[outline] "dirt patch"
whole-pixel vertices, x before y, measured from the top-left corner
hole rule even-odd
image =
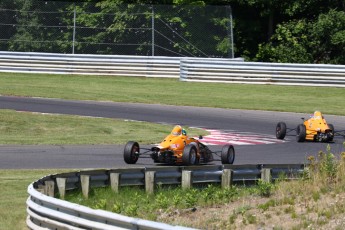
[[[340,194],[328,193],[324,194],[319,197],[304,197],[289,199],[282,199],[279,194],[275,194],[268,198],[256,196],[251,196],[238,199],[230,203],[208,207],[198,207],[182,210],[171,210],[160,213],[158,221],[164,222],[176,225],[185,226],[201,229],[239,229],[243,230],[262,229],[337,229],[345,229],[345,192]]]

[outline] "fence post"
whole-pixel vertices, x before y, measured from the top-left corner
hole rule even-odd
[[[64,199],[65,195],[66,188],[66,184],[67,178],[56,178],[56,181],[58,189],[60,196],[61,199]]]
[[[75,52],[75,44],[76,28],[76,6],[74,2],[73,22],[73,33],[72,38],[73,36],[72,41],[72,54],[76,53]]]
[[[151,21],[151,25],[152,29],[151,27],[152,36],[151,34],[152,38],[150,39],[152,39],[151,44],[151,52],[152,52],[151,56],[155,56],[154,52],[155,40],[155,17],[154,6],[152,3],[151,8],[152,6]]]
[[[263,168],[261,171],[261,180],[265,182],[271,182],[271,169],[269,168]]]
[[[53,189],[55,189],[55,185],[54,181],[50,180],[49,181],[45,181],[44,192],[45,195],[52,197],[54,197],[55,190]]]
[[[233,170],[229,169],[223,169],[222,175],[222,179],[221,184],[222,188],[230,188],[232,183]]]
[[[145,187],[146,193],[152,194],[153,193],[154,193],[155,177],[155,171],[146,171],[145,174]]]
[[[110,173],[110,181],[111,187],[114,192],[118,193],[120,184],[120,173]]]
[[[80,175],[80,176],[82,191],[84,198],[88,198],[89,192],[89,191],[90,175]]]
[[[182,173],[182,189],[190,189],[192,186],[192,171],[187,170],[183,170]]]

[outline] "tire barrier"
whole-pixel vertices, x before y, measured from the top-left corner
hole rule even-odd
[[[63,199],[66,192],[76,189],[81,189],[84,197],[88,197],[89,189],[92,188],[110,186],[115,193],[123,186],[141,186],[145,188],[146,192],[153,193],[156,185],[180,185],[184,188],[189,188],[199,184],[218,183],[224,188],[236,183],[254,183],[260,179],[267,181],[273,181],[281,177],[282,173],[288,179],[296,179],[304,172],[304,165],[299,164],[283,165],[228,165],[182,166],[152,167],[113,169],[91,170],[58,174],[46,176],[34,182],[28,186],[28,190],[29,196],[27,200],[27,225],[29,229],[102,229],[106,230],[119,229],[140,229],[147,230],[170,229],[174,230],[177,229],[187,230],[192,228],[177,226],[125,216],[119,214],[101,210],[96,210],[80,205],[71,203],[54,197],[58,195]]]

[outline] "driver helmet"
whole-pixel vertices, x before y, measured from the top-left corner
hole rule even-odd
[[[182,127],[180,125],[176,125],[173,129],[171,133],[172,135],[177,136],[181,135],[182,133]]]
[[[186,136],[187,134],[186,130],[184,129],[182,129],[182,135]]]
[[[316,111],[315,110],[314,115],[313,117],[316,118],[322,118],[322,115],[320,111]]]

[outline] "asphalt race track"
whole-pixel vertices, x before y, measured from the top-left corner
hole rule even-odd
[[[270,135],[274,140],[275,134],[275,127],[278,121],[285,121],[288,127],[294,128],[301,123],[301,117],[308,118],[308,114],[287,113],[258,111],[251,111],[179,106],[153,105],[144,104],[83,101],[72,101],[55,99],[32,98],[0,96],[0,109],[11,109],[19,111],[26,111],[48,113],[69,114],[146,121],[159,123],[178,124],[185,126],[219,130],[227,132],[246,133],[265,136]],[[47,146],[18,146],[0,145],[0,169],[7,169],[63,168],[83,169],[92,168],[134,167],[124,163],[122,154],[124,145],[119,145]],[[234,164],[274,164],[305,163],[307,157],[312,155],[316,156],[320,150],[326,151],[328,143],[316,143],[310,142],[296,143],[294,133],[285,138],[285,142],[281,143],[250,145],[235,145],[236,157]],[[332,123],[336,130],[345,130],[345,117],[324,114],[328,123]],[[333,153],[338,153],[345,151],[343,145],[344,137],[336,137],[333,143],[329,144]],[[141,158],[135,166],[153,166],[153,160]],[[214,150],[220,150],[222,146],[209,146]],[[221,164],[217,160],[214,164]]]

